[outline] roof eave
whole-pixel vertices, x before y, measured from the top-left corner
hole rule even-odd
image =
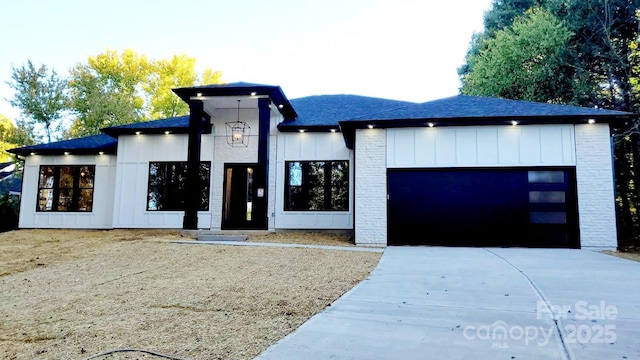
[[[291,120],[296,119],[298,115],[288,99],[282,90],[279,86],[263,85],[245,85],[235,86],[232,85],[228,86],[199,86],[179,88],[172,89],[173,92],[178,95],[181,99],[187,103],[194,97],[235,96],[268,96],[274,103],[286,120]]]
[[[474,126],[507,125],[513,125],[513,121],[517,121],[517,125],[542,125],[565,124],[587,124],[589,119],[593,119],[598,123],[605,123],[609,124],[620,121],[630,120],[638,116],[630,113],[622,115],[582,115],[560,116],[549,115],[547,116],[510,116],[488,117],[446,118],[428,118],[406,119],[387,119],[351,120],[339,121],[340,128],[343,133],[346,146],[352,150],[355,142],[355,129],[379,128],[427,127]]]
[[[114,145],[90,148],[67,148],[45,149],[40,149],[29,147],[25,147],[6,150],[13,154],[22,156],[43,155],[64,155],[68,153],[67,155],[99,155],[97,154],[111,155],[116,154],[117,144],[112,144]]]

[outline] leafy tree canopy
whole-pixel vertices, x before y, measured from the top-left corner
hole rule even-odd
[[[76,137],[100,133],[100,128],[154,119],[188,114],[188,107],[172,92],[172,88],[205,84],[220,83],[221,73],[207,68],[199,76],[195,69],[196,59],[182,54],[176,54],[170,59],[149,59],[131,49],[126,49],[121,53],[110,49],[105,52],[89,58],[86,64],[78,64],[72,69],[69,81],[70,93],[70,107],[76,118],[67,133],[67,137]]]
[[[30,60],[25,65],[18,68],[12,68],[11,81],[6,83],[15,90],[15,94],[13,98],[9,100],[10,103],[21,110],[25,126],[32,132],[31,135],[37,139],[41,138],[35,130],[36,127],[41,127],[46,135],[47,141],[51,142],[57,125],[59,124],[66,106],[66,82],[58,76],[55,70],[49,71],[45,65],[36,68]]]
[[[462,77],[462,93],[471,95],[496,96],[506,98],[545,102],[564,103],[571,101],[572,93],[566,90],[572,87],[572,70],[565,65],[565,51],[572,34],[555,16],[540,8],[533,8],[515,19],[512,25],[495,32],[493,37],[486,40],[484,49],[468,58],[472,71]],[[562,72],[558,72],[558,68],[567,68]]]
[[[9,118],[2,114],[0,114],[0,162],[13,161],[13,156],[6,150],[21,146],[33,144],[33,141],[29,136],[28,132],[24,129],[15,125]]]

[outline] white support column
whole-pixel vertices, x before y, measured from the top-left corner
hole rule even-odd
[[[614,183],[610,133],[608,124],[581,124],[575,126],[576,156],[576,173],[581,247],[597,249],[615,249],[617,245],[617,237]]]
[[[356,130],[355,151],[355,240],[358,245],[374,245],[387,246],[387,185],[386,162],[386,129],[362,129]]]

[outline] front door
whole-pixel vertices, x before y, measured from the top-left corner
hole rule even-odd
[[[224,187],[224,196],[222,216],[222,229],[266,229],[266,194],[265,189],[258,184],[264,183],[258,177],[259,171],[257,164],[225,164]]]

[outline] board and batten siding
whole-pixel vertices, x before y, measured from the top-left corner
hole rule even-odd
[[[86,229],[112,229],[112,222],[115,178],[116,174],[116,155],[33,155],[26,157],[23,179],[19,223],[20,228],[63,228]],[[39,171],[41,165],[63,166],[84,165],[95,165],[94,187],[92,212],[40,212],[36,211],[38,196]]]
[[[575,146],[573,125],[520,125],[516,126],[438,127],[387,129],[388,150],[387,155],[387,168],[419,167],[429,168],[464,167],[544,166],[575,166],[576,162]]]
[[[149,162],[170,162],[187,161],[188,134],[152,135],[142,135],[121,135],[118,139],[118,154],[115,187],[115,197],[113,213],[113,228],[182,228],[183,223],[184,211],[147,211],[147,204],[149,168]],[[201,161],[212,161],[213,151],[213,137],[209,134],[203,134],[202,139],[202,146]],[[198,211],[198,228],[209,228],[211,221],[211,208],[213,204],[210,197],[210,206],[209,211]]]
[[[278,190],[276,194],[275,211],[275,229],[317,229],[338,230],[353,229],[353,219],[354,197],[353,193],[354,173],[353,151],[346,147],[341,133],[324,133],[307,132],[303,133],[279,133],[277,137],[276,179],[275,186]],[[349,182],[350,186],[349,199],[349,211],[284,211],[284,197],[286,177],[285,161],[327,161],[330,160],[349,160]]]

